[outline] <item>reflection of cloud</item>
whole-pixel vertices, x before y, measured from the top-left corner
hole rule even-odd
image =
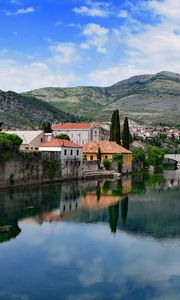
[[[64,274],[64,280],[67,280],[70,271],[73,286],[82,286],[81,294],[77,295],[68,295],[67,299],[71,300],[82,299],[102,299],[102,285],[108,287],[109,295],[109,299],[128,299],[129,295],[135,298],[143,292],[152,296],[146,299],[178,299],[178,290],[180,274],[180,269],[177,263],[179,260],[179,246],[169,243],[163,244],[152,238],[143,238],[132,236],[119,230],[115,236],[110,234],[108,225],[100,224],[96,224],[84,226],[71,223],[56,223],[33,227],[23,223],[23,230],[26,234],[21,236],[21,243],[33,251],[34,247],[37,247],[37,240],[41,241],[39,250],[43,253],[45,261],[50,269],[57,267],[57,272],[62,272],[62,267],[66,266],[66,271]],[[93,289],[91,296],[84,289]],[[131,289],[127,288],[131,284]],[[113,290],[116,291],[115,295]]]

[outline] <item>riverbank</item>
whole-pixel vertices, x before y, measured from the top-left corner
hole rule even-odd
[[[106,171],[100,168],[99,161],[82,161],[74,159],[67,161],[59,161],[53,152],[50,157],[47,153],[31,153],[23,153],[16,155],[11,159],[6,161],[0,161],[0,188],[7,188],[23,186],[30,185],[35,185],[59,182],[73,180],[89,179],[114,178],[118,178],[122,175],[114,171]]]

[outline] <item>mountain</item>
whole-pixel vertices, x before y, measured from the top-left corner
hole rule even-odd
[[[86,87],[64,88],[44,88],[31,91],[24,94],[29,97],[34,97],[50,103],[62,110],[83,117],[88,120],[109,120],[113,109],[119,109],[122,118],[126,115],[133,120],[147,124],[152,123],[180,124],[180,74],[169,72],[161,72],[154,75],[150,74],[135,76],[117,83],[109,87]]]
[[[0,121],[3,121],[5,127],[18,128],[26,128],[27,126],[32,127],[41,126],[43,122],[50,122],[57,121],[66,122],[70,121],[75,122],[79,120],[79,119],[75,117],[60,110],[51,104],[35,98],[31,97],[23,96],[14,92],[10,91],[6,92],[0,91]]]

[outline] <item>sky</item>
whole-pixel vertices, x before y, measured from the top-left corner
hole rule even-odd
[[[81,85],[86,86],[109,86],[119,81],[135,75],[156,73],[162,71],[168,71],[180,73],[180,0],[111,0],[107,1],[85,0],[0,0],[0,89],[5,91],[10,90],[21,92],[44,87],[68,87]]]

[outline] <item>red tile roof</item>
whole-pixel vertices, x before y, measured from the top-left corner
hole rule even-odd
[[[97,153],[99,147],[101,149],[101,153],[104,154],[113,154],[118,153],[127,154],[131,154],[132,152],[126,149],[114,142],[110,141],[91,141],[89,142],[83,146],[83,152],[86,153]]]
[[[51,141],[43,144],[39,147],[60,147],[75,148],[82,148],[81,146],[70,141],[63,139],[55,139]]]
[[[65,123],[63,124],[56,124],[52,125],[52,129],[54,130],[73,129],[89,129],[94,125],[91,123]]]

